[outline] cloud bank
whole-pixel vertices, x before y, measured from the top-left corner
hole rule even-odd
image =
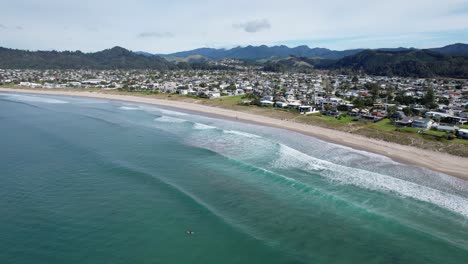
[[[10,1],[2,6],[1,27],[1,46],[29,50],[43,49],[97,51],[118,45],[133,50],[142,50],[153,53],[169,53],[203,47],[224,48],[252,45],[279,45],[283,44],[291,46],[306,45],[313,47],[325,47],[338,50],[357,48],[406,47],[429,48],[460,42],[468,43],[468,0],[400,0],[386,1],[364,0],[288,0],[287,2],[278,0],[242,0],[230,1],[208,0],[199,1],[179,0],[139,0],[133,1],[115,0],[83,1],[35,0]],[[17,30],[18,24],[24,30]],[[63,10],[73,10],[73,12],[63,12]],[[99,31],[89,30],[95,27]]]

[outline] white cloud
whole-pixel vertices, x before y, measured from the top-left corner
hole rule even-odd
[[[243,23],[236,24],[232,25],[236,28],[240,28],[249,33],[254,33],[262,31],[271,28],[271,26],[268,20],[267,19],[264,19],[260,20],[254,20]]]

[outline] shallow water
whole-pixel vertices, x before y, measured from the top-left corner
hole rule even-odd
[[[332,144],[284,130],[216,119],[154,106],[68,97],[0,94],[0,232],[0,263],[463,263],[468,257],[468,183],[446,175],[395,162],[385,157]],[[194,230],[194,235],[186,235],[185,230]]]

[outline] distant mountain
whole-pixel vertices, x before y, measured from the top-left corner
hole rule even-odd
[[[375,50],[382,51],[386,51],[395,52],[400,51],[413,50],[417,50],[414,48],[409,48],[400,47],[396,48],[380,48]]]
[[[225,49],[203,48],[193,50],[178,52],[170,54],[158,54],[160,56],[174,60],[174,58],[184,58],[196,55],[212,60],[218,60],[226,58],[236,59],[265,61],[288,58],[289,56],[313,58],[324,59],[332,59],[334,60],[357,54],[365,50],[366,49],[355,49],[339,51],[322,48],[311,48],[305,45],[292,48],[282,45],[269,47],[265,45],[257,46],[252,46],[250,45],[245,47],[237,47],[230,49]],[[433,51],[448,55],[468,55],[468,44],[454,44],[444,47],[430,49]],[[393,52],[400,51],[417,50],[414,48],[408,48],[401,47],[397,48],[386,48],[374,49],[380,51],[388,51]]]
[[[230,49],[223,49],[203,48],[169,54],[159,54],[160,56],[168,58],[173,58],[175,57],[182,58],[195,55],[199,55],[212,60],[218,60],[226,58],[250,60],[269,60],[286,58],[290,56],[305,57],[314,57],[326,59],[338,59],[346,56],[355,54],[363,50],[363,49],[340,51],[336,51],[323,48],[310,48],[307,46],[299,46],[294,48],[290,48],[286,46],[275,46],[269,47],[265,45],[259,46],[252,46],[250,45],[245,47],[237,47]]]
[[[93,53],[84,53],[80,51],[65,51],[61,52],[53,51],[29,51],[0,48],[0,68],[29,69],[147,69],[166,70],[175,68],[175,65],[158,56],[147,56],[141,55],[120,47],[113,48]]]
[[[433,77],[437,76],[441,77],[464,78],[468,78],[468,56],[458,56],[446,55],[430,50],[408,50],[398,51],[366,50],[357,54],[349,56],[333,62],[328,61],[325,63],[316,63],[316,68],[353,71],[362,71],[371,75],[392,76],[415,77]]]
[[[173,57],[182,58],[190,56],[199,55],[205,57],[209,59],[216,60],[224,58],[228,58],[224,55],[226,50],[222,49],[204,48],[201,48],[193,50],[178,52],[170,54],[162,55],[164,54],[158,54],[161,56],[166,58],[167,57]]]
[[[457,44],[454,44],[439,48],[434,48],[430,49],[430,50],[444,54],[449,55],[468,55],[468,44],[459,43],[455,43]]]
[[[121,47],[116,47],[93,53],[84,53],[80,51],[27,51],[4,48],[0,48],[0,68],[19,69],[152,69],[156,70],[189,69],[211,70],[218,69],[234,69],[230,67],[211,63],[207,60],[227,58],[243,60],[246,65],[263,65],[265,71],[309,71],[313,69],[323,69],[338,70],[344,72],[363,72],[372,75],[425,77],[436,77],[434,76],[468,79],[468,56],[465,52],[467,44],[455,44],[444,47],[427,50],[400,48],[390,49],[334,51],[322,48],[316,48],[312,49],[306,46],[291,48],[284,46],[256,46],[239,47],[227,50],[206,48],[166,55],[166,59],[159,56],[141,52],[133,52]]]

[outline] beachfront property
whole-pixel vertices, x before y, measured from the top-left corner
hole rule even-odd
[[[462,139],[467,139],[468,141],[468,129],[461,129],[457,131],[457,137],[461,138]]]
[[[419,118],[415,120],[413,120],[412,125],[412,127],[417,128],[423,129],[426,130],[431,128],[434,122],[431,119],[427,118]]]
[[[164,93],[213,99],[234,96],[238,96],[241,104],[255,104],[262,107],[271,107],[299,113],[319,114],[335,118],[349,116],[364,122],[378,122],[388,117],[395,126],[406,126],[421,129],[428,129],[441,126],[444,131],[455,133],[457,125],[461,128],[467,123],[468,111],[468,80],[463,80],[430,78],[430,79],[377,76],[354,76],[320,72],[312,73],[287,72],[283,73],[265,72],[255,68],[246,68],[234,60],[224,60],[216,63],[232,66],[235,70],[220,71],[182,70],[163,72],[148,70],[23,70],[0,70],[0,85],[34,88],[59,89],[89,89],[118,90],[132,92]]]

